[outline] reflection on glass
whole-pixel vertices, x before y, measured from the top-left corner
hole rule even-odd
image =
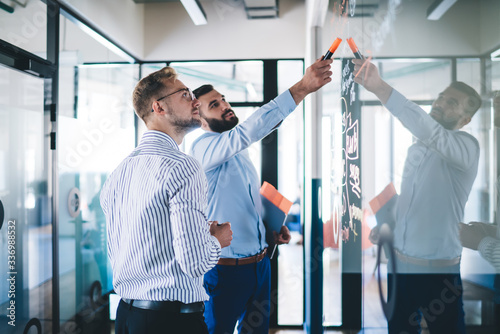
[[[48,186],[49,171],[45,163],[48,158],[44,129],[43,80],[5,68],[0,67],[0,197],[5,218],[1,223],[0,238],[0,295],[0,333],[15,333],[18,329],[22,331],[30,319],[38,318],[43,332],[49,332],[52,327],[51,319],[52,291],[52,236],[51,193]]]
[[[375,61],[375,64],[379,67],[382,78],[388,83],[404,95],[411,100],[432,100],[441,92],[441,87],[445,87],[449,84],[451,76],[451,60],[392,60],[385,60]],[[376,100],[375,96],[366,90],[360,88],[359,92],[361,100]]]
[[[342,172],[342,127],[340,82],[341,78],[341,63],[338,59],[333,61],[332,68],[332,82],[322,88],[323,100],[322,137],[321,143],[322,147],[322,192],[323,242],[324,246],[323,259],[323,302],[324,326],[338,326],[342,323],[341,300],[341,271],[340,260],[342,252],[339,247],[340,220],[336,218],[341,204],[341,194]]]

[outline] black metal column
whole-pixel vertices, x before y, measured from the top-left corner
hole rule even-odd
[[[261,172],[262,182],[266,181],[278,188],[278,135],[277,131],[273,131],[261,141]],[[264,60],[263,69],[264,83],[263,87],[264,91],[264,103],[267,103],[273,99],[278,95],[277,66],[277,60]],[[270,323],[270,327],[277,327],[278,323],[278,314],[277,310],[278,306],[278,269],[277,256],[275,255],[271,261],[271,302]]]

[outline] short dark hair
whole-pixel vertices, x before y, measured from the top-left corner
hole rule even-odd
[[[214,88],[213,86],[209,84],[205,84],[193,90],[193,93],[197,99],[203,95],[204,95],[214,90]]]
[[[482,101],[481,97],[474,88],[460,81],[455,81],[451,83],[449,87],[453,88],[462,92],[466,94],[468,97],[466,104],[466,111],[472,118],[477,111],[481,107]]]
[[[134,90],[133,95],[133,103],[136,114],[145,122],[151,113],[151,107],[153,100],[159,98],[159,94],[166,88],[165,82],[169,80],[176,80],[177,76],[176,70],[168,66],[150,74],[139,81]]]

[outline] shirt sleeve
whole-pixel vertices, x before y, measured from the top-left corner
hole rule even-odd
[[[481,240],[478,247],[478,250],[483,257],[484,258],[493,265],[496,270],[500,273],[500,240],[492,237],[486,237]]]
[[[216,238],[210,234],[209,227],[204,211],[206,204],[206,195],[207,189],[205,176],[198,163],[191,158],[188,158],[186,163],[179,163],[176,167],[172,169],[172,173],[166,180],[174,190],[169,195],[169,203],[173,240],[173,246],[176,260],[185,274],[191,277],[199,277],[214,267],[220,257],[221,249],[220,244]]]
[[[388,110],[418,139],[425,145],[439,154],[457,168],[461,170],[467,170],[477,164],[479,157],[479,143],[473,136],[463,131],[450,130],[446,129],[436,121],[414,102],[410,101],[394,89],[385,105]]]
[[[280,124],[280,122],[290,114],[296,107],[296,105],[290,92],[288,90],[276,98],[260,108],[256,111],[246,120],[231,130],[218,134],[213,133],[202,137],[193,144],[191,155],[201,162],[203,170],[207,171],[222,164],[243,150],[247,148],[253,143],[265,137]]]

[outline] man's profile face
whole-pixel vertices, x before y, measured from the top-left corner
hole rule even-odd
[[[201,121],[199,111],[199,101],[192,98],[193,96],[185,85],[179,80],[170,80],[165,83],[166,88],[163,96],[159,98],[159,103],[163,103],[166,108],[166,116],[170,123],[177,128],[190,131],[201,126]]]
[[[235,114],[230,105],[225,99],[225,97],[215,90],[213,90],[199,97],[199,100],[201,104],[200,111],[201,116],[208,124],[210,130],[219,133],[230,130],[238,124],[238,119]]]
[[[438,98],[433,102],[430,116],[448,130],[454,130],[459,129],[469,122],[470,118],[465,109],[468,98],[468,95],[452,87],[448,87],[443,92],[439,94]]]

